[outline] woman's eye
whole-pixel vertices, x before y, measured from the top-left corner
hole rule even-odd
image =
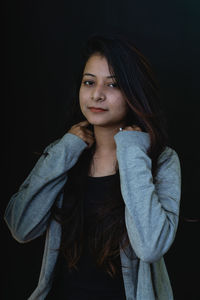
[[[89,80],[85,81],[83,81],[83,84],[87,86],[92,86],[90,85],[94,84],[94,82]],[[117,88],[118,86],[118,84],[116,83],[110,83],[106,85],[111,86],[113,87],[111,88]]]
[[[88,81],[84,81],[83,83],[84,85],[88,85],[88,86],[92,84],[94,82],[90,81],[86,80]]]
[[[112,85],[114,87],[118,87],[117,83],[111,83],[108,85]]]

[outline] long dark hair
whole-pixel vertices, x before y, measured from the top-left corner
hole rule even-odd
[[[138,125],[145,132],[149,133],[150,137],[150,146],[147,152],[152,161],[152,174],[153,182],[156,183],[156,174],[158,157],[169,143],[169,137],[167,133],[167,123],[160,99],[158,86],[150,64],[144,56],[136,47],[132,41],[123,35],[117,34],[96,34],[89,37],[83,46],[82,53],[80,70],[77,76],[73,93],[72,103],[67,120],[65,131],[66,132],[75,124],[86,119],[80,110],[79,99],[79,91],[82,79],[83,70],[87,61],[91,55],[98,53],[106,58],[109,66],[110,73],[116,76],[116,81],[121,91],[125,96],[129,109],[126,121],[126,125]],[[76,268],[76,264],[80,257],[83,245],[84,237],[84,212],[83,207],[85,191],[90,163],[93,157],[95,146],[95,141],[91,148],[83,151],[74,167],[71,168],[68,173],[68,179],[63,191],[64,193],[63,206],[59,209],[54,205],[52,213],[54,218],[62,225],[62,238],[60,248],[66,259],[69,268]],[[90,237],[90,243],[91,251],[96,258],[97,265],[104,268],[110,276],[114,276],[117,272],[117,267],[114,263],[114,259],[119,255],[119,242],[124,250],[128,244],[129,240],[125,223],[125,206],[120,189],[120,177],[119,170],[116,169],[117,176],[114,177],[113,184],[110,185],[110,196],[105,195],[104,205],[98,208],[94,217],[96,221],[93,232]],[[89,129],[94,130],[91,124]]]

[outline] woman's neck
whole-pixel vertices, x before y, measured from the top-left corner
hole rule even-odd
[[[115,173],[118,168],[118,166],[116,154],[116,144],[114,139],[114,135],[119,131],[119,128],[108,128],[98,126],[94,126],[94,131],[95,139],[96,143],[94,153],[91,162],[90,166],[89,173],[92,176],[105,176],[110,175]]]
[[[94,124],[94,133],[96,145],[95,146],[95,152],[94,156],[97,157],[104,157],[112,155],[116,152],[116,144],[114,139],[114,135],[119,131],[119,127],[109,127],[95,126]]]

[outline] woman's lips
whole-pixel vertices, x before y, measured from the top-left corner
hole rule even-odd
[[[98,108],[96,108],[90,107],[92,108],[88,108],[93,112],[105,112],[106,110]]]

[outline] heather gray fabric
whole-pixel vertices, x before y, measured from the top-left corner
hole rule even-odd
[[[119,168],[121,190],[125,205],[125,219],[127,230],[131,245],[127,246],[126,253],[131,254],[135,258],[131,261],[120,247],[120,257],[123,266],[130,267],[122,270],[126,295],[126,300],[173,300],[173,295],[163,256],[167,251],[174,240],[177,229],[181,194],[181,168],[179,158],[175,150],[167,146],[159,158],[159,167],[157,175],[157,183],[153,185],[151,170],[151,160],[147,154],[147,150],[150,144],[149,133],[136,131],[119,131],[114,137],[117,148],[117,157]],[[42,155],[28,176],[19,188],[18,192],[11,197],[5,212],[5,220],[14,238],[21,243],[29,242],[46,232],[46,239],[43,260],[38,284],[34,292],[30,295],[29,300],[44,300],[51,287],[51,278],[58,254],[55,250],[59,246],[61,235],[60,225],[54,221],[49,222],[50,210],[54,202],[57,201],[57,205],[61,206],[63,198],[63,187],[66,182],[68,170],[74,166],[80,155],[87,145],[82,139],[70,133],[66,133],[62,138],[57,140],[46,147]]]

